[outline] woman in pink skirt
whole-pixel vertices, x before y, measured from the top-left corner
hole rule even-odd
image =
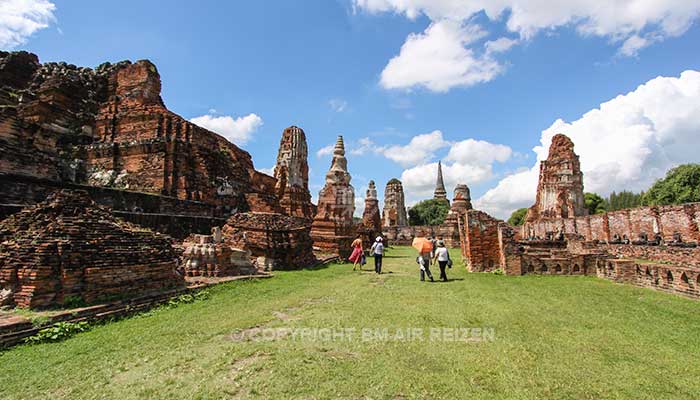
[[[362,241],[359,237],[353,241],[351,245],[353,250],[348,260],[353,263],[353,271],[355,271],[358,264],[361,271],[362,270],[361,259],[362,259],[363,251]]]

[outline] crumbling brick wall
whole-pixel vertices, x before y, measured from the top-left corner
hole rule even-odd
[[[224,242],[232,247],[250,251],[253,257],[264,257],[272,260],[275,269],[298,269],[310,266],[316,262],[313,252],[313,242],[310,235],[311,228],[309,220],[303,218],[286,216],[281,214],[269,213],[239,213],[229,218],[222,230]]]
[[[501,267],[501,256],[498,230],[500,221],[481,211],[474,210],[470,210],[466,212],[465,231],[465,245],[462,249],[463,254],[470,272],[485,272],[492,271]]]
[[[621,283],[625,283],[697,299],[700,298],[700,268],[657,263],[641,263],[628,259],[608,259],[599,263],[597,269],[597,276],[606,279]]]
[[[626,236],[631,242],[639,237],[644,232],[650,239],[658,232],[664,241],[668,242],[673,241],[675,234],[679,234],[684,242],[696,243],[700,242],[700,203],[689,203],[675,206],[655,206],[616,211],[571,219],[542,219],[524,224],[521,233],[525,238],[534,235],[543,238],[549,233],[563,229],[564,233],[581,235],[587,240],[610,241],[617,235],[621,238]]]
[[[77,301],[91,303],[113,297],[131,296],[151,290],[161,290],[184,285],[184,279],[175,273],[176,257],[170,238],[130,224],[113,217],[110,210],[96,206],[85,192],[62,191],[53,194],[44,202],[24,210],[0,222],[0,289],[9,290],[14,304],[21,307],[47,307]]]
[[[183,200],[201,201],[229,212],[254,210],[270,211],[278,206],[274,179],[255,171],[250,155],[221,136],[195,125],[167,109],[160,96],[161,84],[157,68],[149,61],[106,63],[94,69],[59,63],[40,64],[36,55],[24,52],[0,53],[0,172],[49,180],[64,184],[75,183],[164,195]]]

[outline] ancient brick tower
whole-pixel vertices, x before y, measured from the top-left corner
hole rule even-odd
[[[277,195],[280,200],[280,205],[287,215],[309,219],[313,219],[314,211],[308,185],[308,164],[307,160],[308,152],[306,139],[304,131],[296,126],[290,126],[283,131],[274,172],[274,176],[277,181],[276,188]]]
[[[407,226],[408,222],[405,204],[404,192],[401,181],[393,177],[387,184],[385,190],[385,194],[384,205],[382,215],[382,227]]]
[[[347,169],[347,160],[345,156],[343,137],[339,135],[334,150],[332,164],[326,176],[326,183],[320,192],[316,215],[313,221],[311,235],[314,242],[314,247],[321,251],[347,257],[351,252],[350,246],[355,234],[353,216],[355,208],[354,201],[354,189],[350,183],[351,177]]]
[[[462,229],[461,229],[465,222],[464,217],[468,210],[472,209],[470,194],[470,190],[466,184],[458,184],[455,188],[453,202],[444,223],[446,229],[444,237],[449,247],[459,247],[462,240],[461,235]]]
[[[444,185],[442,169],[441,162],[438,162],[438,168],[436,186],[434,193],[434,199],[447,201],[447,193]]]
[[[363,214],[363,226],[368,229],[371,229],[375,233],[381,232],[381,219],[378,204],[377,192],[375,183],[372,179],[369,183],[369,187],[366,193],[365,204],[365,208]]]
[[[528,223],[543,218],[571,218],[586,215],[583,191],[583,175],[580,169],[579,157],[574,152],[574,144],[566,135],[558,134],[553,137],[547,160],[541,161],[539,180],[535,204],[529,208],[526,219]]]

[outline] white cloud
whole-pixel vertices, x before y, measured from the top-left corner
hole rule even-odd
[[[256,114],[252,113],[243,117],[233,118],[230,116],[219,116],[205,115],[193,118],[190,121],[198,125],[221,135],[233,143],[243,145],[247,143],[251,138],[253,133],[263,124],[263,119]]]
[[[365,209],[365,196],[364,194],[367,188],[365,187],[360,191],[355,193],[355,209],[354,216],[358,217],[362,217]]]
[[[350,151],[350,154],[359,156],[364,155],[368,153],[381,154],[386,148],[378,145],[368,137],[364,137],[359,139],[356,146],[353,146]]]
[[[334,98],[334,99],[329,100],[329,105],[332,110],[339,113],[347,110],[348,105],[347,101],[338,98]]]
[[[316,154],[318,158],[319,158],[330,155],[333,153],[334,148],[334,144],[330,144],[332,145],[328,145],[318,150]]]
[[[507,161],[512,156],[512,149],[506,145],[496,144],[480,140],[468,139],[457,143],[453,144],[446,158],[449,161],[453,161],[464,164],[478,164],[476,165],[490,164],[496,161],[501,162]]]
[[[475,25],[446,20],[432,23],[422,34],[410,34],[401,48],[399,55],[391,59],[382,72],[380,82],[383,87],[389,89],[407,89],[415,87],[423,87],[436,92],[445,92],[454,87],[461,86],[468,86],[492,80],[503,68],[486,53],[478,55],[471,49],[466,46],[483,37],[484,33],[479,27]]]
[[[492,41],[487,41],[484,45],[487,53],[500,53],[508,51],[508,50],[519,42],[518,40],[505,37],[500,38]]]
[[[607,0],[603,6],[600,2],[586,0],[354,0],[354,9],[375,13],[393,12],[414,19],[421,15],[427,16],[432,22],[425,32],[408,36],[398,56],[389,61],[382,74],[381,84],[387,88],[406,88],[422,86],[434,91],[443,92],[453,87],[467,86],[493,79],[503,68],[492,58],[493,54],[508,50],[515,44],[512,39],[502,38],[484,43],[485,52],[479,42],[483,34],[473,21],[473,17],[483,11],[487,18],[494,23],[504,23],[504,29],[518,35],[518,41],[529,40],[542,31],[550,31],[562,27],[572,27],[582,36],[593,36],[606,38],[617,47],[619,55],[634,56],[641,49],[653,43],[684,34],[700,16],[700,2],[696,0]]]
[[[51,22],[55,21],[54,11],[56,8],[54,4],[46,0],[0,0],[0,48],[9,49],[25,43],[30,36],[37,31],[48,27]]]
[[[581,167],[584,174],[584,190],[606,195],[615,190],[645,190],[657,179],[663,177],[670,168],[682,163],[697,162],[697,139],[700,128],[700,71],[685,71],[678,77],[657,77],[639,86],[636,90],[607,101],[571,123],[559,119],[541,133],[541,144],[533,149],[538,161],[530,170],[514,174],[504,179],[475,203],[478,207],[501,218],[507,217],[514,209],[533,205],[536,191],[539,161],[546,159],[551,138],[557,133],[563,133],[569,136],[575,144],[575,152],[580,155]]]
[[[436,183],[438,162],[428,163],[404,170],[401,176],[401,180],[403,184],[407,202],[412,204],[422,200],[432,198]],[[493,177],[492,164],[472,164],[448,163],[442,165],[444,182],[449,197],[451,197],[455,186],[461,183],[471,186],[488,180]]]
[[[638,54],[639,50],[651,44],[652,40],[637,35],[633,35],[624,41],[623,45],[620,47],[619,52],[621,55],[628,56],[634,56]]]
[[[258,169],[258,171],[271,176],[274,176],[274,168],[275,168],[274,166],[269,168],[264,168]]]
[[[437,162],[431,162],[435,157],[435,152],[443,147],[452,146],[442,165],[445,186],[449,194],[457,184],[475,185],[493,178],[493,163],[507,161],[513,154],[512,149],[506,145],[495,144],[480,140],[468,139],[453,143],[444,140],[442,133],[437,130],[429,134],[419,135],[413,137],[407,146],[389,146],[381,152],[384,156],[410,168],[405,169],[402,173],[401,177],[405,190],[407,202],[414,203],[420,200],[431,198],[435,187],[437,175]]]
[[[449,145],[448,141],[444,140],[442,131],[436,130],[430,133],[417,135],[413,137],[407,145],[394,145],[385,147],[381,149],[381,153],[387,158],[405,167],[413,166],[424,163],[434,158],[436,151]]]

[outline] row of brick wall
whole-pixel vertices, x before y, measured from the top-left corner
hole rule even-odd
[[[625,236],[631,240],[635,240],[643,233],[647,234],[650,239],[657,233],[661,235],[664,241],[672,241],[676,233],[680,234],[683,242],[700,242],[700,203],[688,203],[683,205],[642,207],[568,219],[543,219],[533,223],[526,223],[522,228],[521,233],[523,237],[535,235],[544,238],[548,233],[562,231],[566,234],[577,234],[583,236],[586,240],[611,241],[616,235],[621,238]]]

